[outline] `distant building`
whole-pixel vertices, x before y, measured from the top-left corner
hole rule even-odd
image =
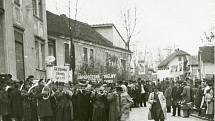
[[[199,79],[200,78],[199,73],[199,68],[198,57],[196,56],[187,56],[188,63],[187,64],[187,73],[191,80],[192,78],[192,80]]]
[[[82,22],[69,19],[64,15],[57,15],[47,11],[48,32],[49,48],[49,56],[55,56],[56,60],[56,65],[61,66],[69,66],[70,62],[70,39],[69,24],[69,20],[70,20],[72,30],[75,30],[75,32],[72,32],[72,35],[75,48],[75,64],[76,68],[75,73],[76,75],[81,74],[97,74],[118,73],[121,75],[121,79],[128,79],[130,74],[130,69],[131,51],[127,50],[119,45],[124,42],[117,39],[119,38],[109,38],[104,36],[106,32],[103,32],[103,35],[96,31],[96,29],[87,24]],[[118,41],[122,43],[114,43]]]
[[[47,43],[47,34],[46,13],[46,9],[45,0],[0,0],[0,58],[0,73],[9,73],[13,75],[13,79],[23,80],[29,75],[35,75],[35,77],[40,78],[45,77],[45,56],[46,58],[48,48]]]
[[[108,24],[100,24],[92,25],[91,27],[93,28],[99,33],[107,39],[112,42],[114,46],[119,47],[124,49],[128,49],[127,48],[125,44],[124,39],[118,30],[115,26],[115,25],[110,23]]]
[[[199,59],[200,71],[200,75],[201,79],[205,79],[203,78],[209,79],[214,78],[215,72],[215,66],[214,51],[214,46],[202,46],[204,47],[199,47]]]
[[[185,66],[187,63],[187,56],[189,56],[191,55],[186,52],[182,50],[177,49],[165,59],[158,65],[157,76],[160,80],[162,80],[166,78],[174,78],[174,79],[179,77],[183,75],[186,71],[186,67]]]

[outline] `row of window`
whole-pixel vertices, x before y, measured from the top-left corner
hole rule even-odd
[[[171,66],[170,72],[178,72],[182,71],[183,67],[180,65],[181,66],[174,65],[176,66]]]
[[[32,0],[33,15],[38,18],[42,20],[43,18],[43,2],[42,4],[43,0]],[[14,2],[17,6],[21,6],[21,0],[14,0]],[[2,0],[0,0],[1,3]]]

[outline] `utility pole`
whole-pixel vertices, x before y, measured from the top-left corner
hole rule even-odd
[[[76,25],[77,21],[76,22],[77,12],[77,8],[78,0],[76,2],[75,13],[75,17],[73,29],[72,31],[71,25],[71,21],[70,17],[71,11],[71,4],[70,0],[69,1],[69,19],[68,17],[69,25],[69,29],[70,43],[70,71],[72,71],[72,79],[74,82],[75,78],[74,73],[75,75],[74,71],[75,73],[75,49],[73,41],[73,37],[75,34]],[[73,31],[73,35],[72,33]]]

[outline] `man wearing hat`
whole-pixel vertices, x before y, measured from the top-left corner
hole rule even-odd
[[[181,111],[180,104],[181,96],[180,96],[182,92],[182,89],[180,87],[180,83],[178,80],[175,84],[175,86],[173,87],[171,95],[172,99],[173,114],[171,115],[175,116],[176,114],[176,108],[178,108],[177,112],[178,111],[177,113],[179,117],[180,115],[180,109]]]
[[[158,85],[154,86],[153,92],[150,93],[148,101],[149,103],[149,108],[151,112],[152,118],[156,121],[164,121],[165,118],[166,120],[166,99],[162,91],[161,93],[158,89],[158,86],[156,86]]]

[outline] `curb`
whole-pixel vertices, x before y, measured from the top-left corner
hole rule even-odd
[[[205,117],[198,116],[194,114],[189,115],[203,120],[207,120],[207,118]]]

